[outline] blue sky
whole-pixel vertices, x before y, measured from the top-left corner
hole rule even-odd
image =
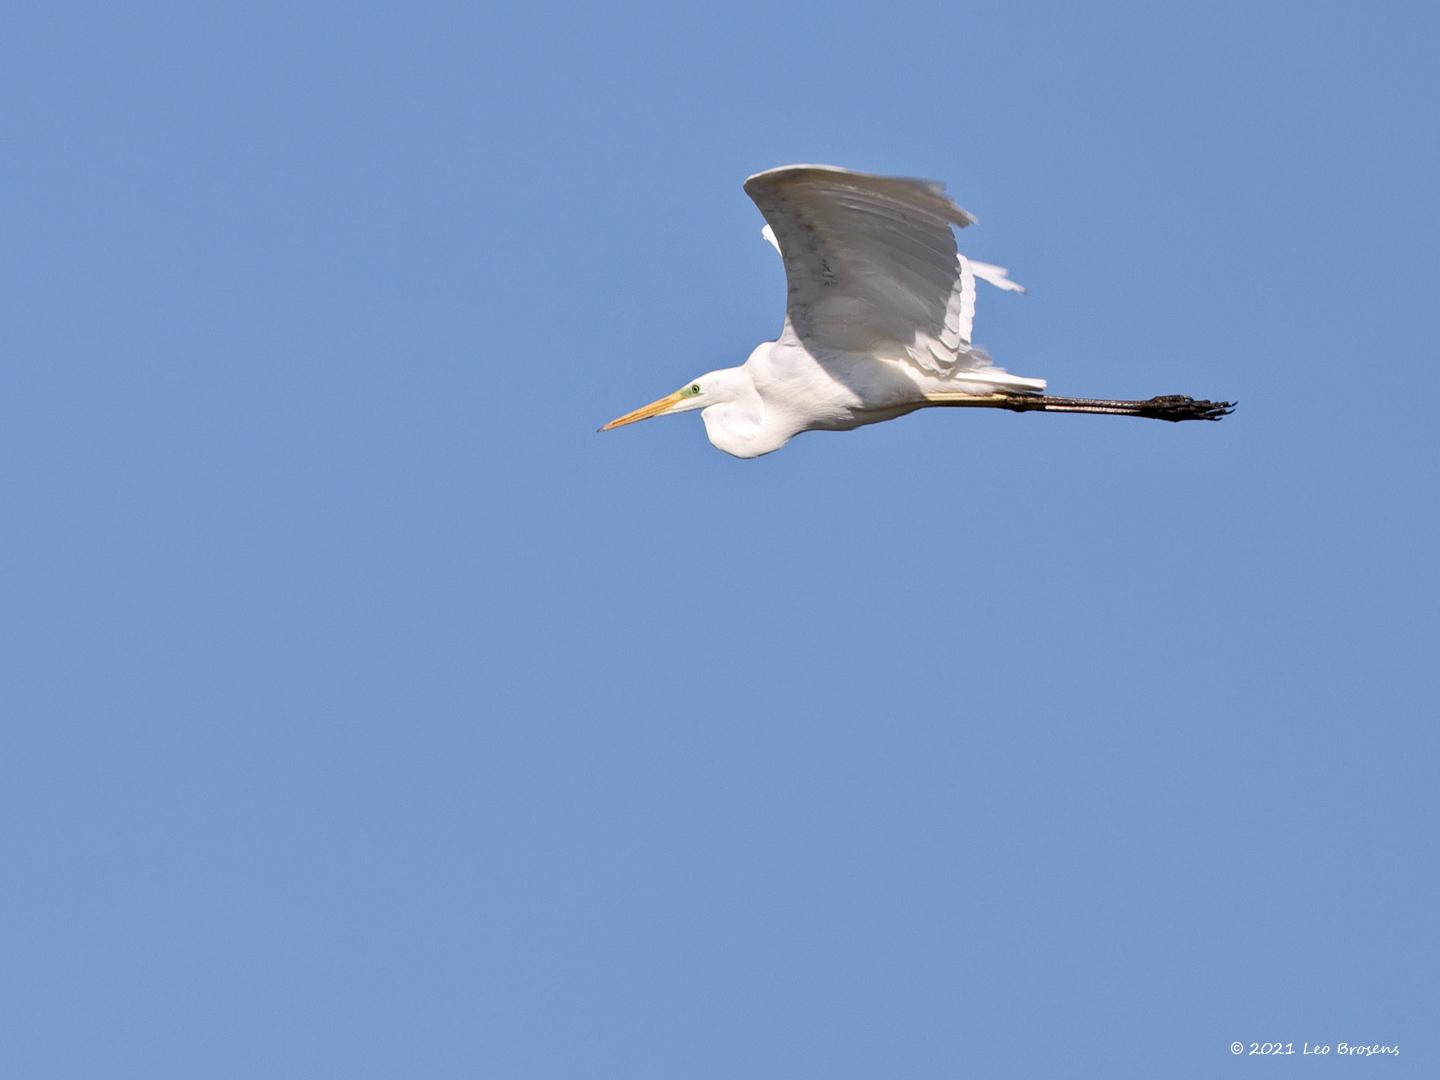
[[[1399,1043],[1401,1058],[1365,1064],[1299,1058],[1301,1071],[1435,1076],[1437,995],[1435,453],[1436,15],[1422,5],[739,4],[718,7],[227,5],[22,5],[9,13],[0,64],[5,318],[0,320],[1,726],[0,1072],[20,1078],[1217,1076],[1278,1067],[1230,1057],[1230,1042]],[[940,179],[977,218],[964,250],[1010,268],[1028,296],[982,295],[976,335],[1003,364],[1064,394],[1238,398],[1238,412],[1220,425],[937,411],[740,462],[711,449],[693,415],[596,435],[600,423],[746,354],[780,327],[784,276],[739,185],[751,171],[798,160]]]

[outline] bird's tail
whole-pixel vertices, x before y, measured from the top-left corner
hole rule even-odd
[[[957,362],[951,376],[958,381],[981,383],[996,391],[1020,394],[1042,394],[1048,384],[1044,378],[1018,376],[997,365],[982,346],[967,345],[958,350]]]

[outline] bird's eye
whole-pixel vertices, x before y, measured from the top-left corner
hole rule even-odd
[[[693,395],[700,393],[700,388],[698,384],[692,384],[690,388],[690,393]]]

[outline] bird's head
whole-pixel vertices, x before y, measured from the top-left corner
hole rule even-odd
[[[638,421],[659,416],[701,409],[729,400],[729,396],[724,393],[725,381],[721,372],[712,372],[689,383],[675,392],[609,422],[598,430],[606,431]]]
[[[651,417],[701,409],[708,437],[713,445],[737,457],[754,457],[778,448],[799,428],[764,427],[765,407],[746,366],[716,370],[703,375],[671,394],[618,418],[599,429],[605,431]]]

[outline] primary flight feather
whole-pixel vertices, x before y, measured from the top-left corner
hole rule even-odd
[[[744,187],[768,223],[762,234],[779,251],[785,266],[788,297],[785,324],[777,340],[760,344],[742,365],[706,373],[675,392],[606,424],[603,431],[655,416],[699,409],[713,445],[740,458],[769,454],[806,430],[846,430],[932,406],[1005,408],[1014,411],[1083,412],[1173,420],[1220,419],[1234,405],[1175,395],[1133,401],[1045,396],[1045,380],[1009,374],[971,341],[977,280],[1004,290],[1023,291],[1002,268],[970,260],[958,251],[953,230],[975,220],[946,196],[942,184],[871,175],[823,165],[792,165],[752,175]]]

